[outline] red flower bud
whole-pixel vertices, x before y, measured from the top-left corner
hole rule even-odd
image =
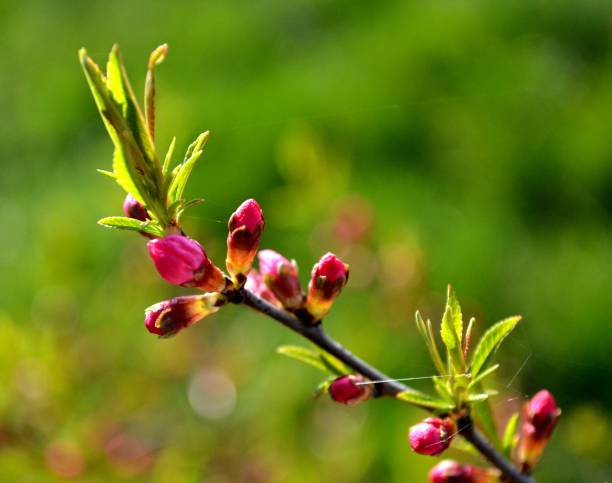
[[[228,225],[229,235],[228,233],[227,244],[228,249],[227,254],[226,265],[229,272],[233,277],[239,274],[246,274],[250,268],[259,246],[260,238],[264,228],[265,222],[261,208],[254,199],[249,199],[241,204],[239,208],[233,213],[229,220]]]
[[[348,405],[353,405],[364,401],[370,398],[372,391],[371,385],[367,384],[363,384],[357,385],[357,383],[365,382],[365,379],[360,375],[344,375],[334,380],[329,387],[329,393],[332,399],[337,402]]]
[[[247,290],[278,307],[282,307],[282,305],[271,290],[267,286],[264,281],[260,273],[256,269],[251,269],[248,274],[246,282],[244,286]]]
[[[225,280],[223,273],[208,259],[204,250],[198,242],[187,237],[178,235],[170,235],[165,237],[152,240],[147,244],[150,255],[160,275],[166,280],[173,284],[188,287],[197,287],[208,292],[220,291],[224,288]]]
[[[146,309],[145,314],[145,326],[149,332],[165,337],[172,336],[182,329],[192,325],[208,315],[217,311],[219,303],[219,299],[217,294],[205,294],[203,295],[198,295],[177,297],[154,305]]]
[[[340,293],[343,287],[348,282],[349,270],[348,265],[344,263],[332,253],[326,253],[313,268],[311,279],[309,283],[309,290],[306,304],[306,308],[315,320],[319,320],[327,314],[331,307],[335,299]]]
[[[124,201],[123,206],[123,211],[127,217],[142,221],[145,221],[150,218],[149,214],[143,204],[136,200],[132,195],[128,193]]]
[[[289,262],[285,257],[272,250],[263,250],[258,253],[259,261],[260,271],[264,281],[277,298],[287,310],[293,311],[302,307],[304,298],[297,274],[298,274],[297,265],[294,261]]]
[[[541,390],[528,402],[524,405],[524,420],[521,429],[521,433],[522,437],[519,452],[520,458],[526,470],[530,470],[538,462],[545,447],[548,442],[561,414],[561,410],[558,408],[554,399],[550,392],[546,390]]]
[[[429,479],[432,483],[484,483],[489,481],[489,478],[485,470],[466,464],[464,465],[452,460],[443,460],[431,469],[428,475]]]
[[[455,424],[450,419],[428,418],[422,422],[411,427],[409,431],[409,440],[411,448],[416,452],[420,454],[433,456],[441,453],[448,448],[456,430]]]

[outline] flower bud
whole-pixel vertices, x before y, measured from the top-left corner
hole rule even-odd
[[[216,312],[220,303],[218,294],[207,293],[203,295],[182,296],[158,303],[146,309],[145,314],[145,326],[149,332],[165,337],[172,336],[182,329],[190,326],[212,313]]]
[[[264,281],[277,298],[287,310],[294,311],[302,307],[304,298],[298,278],[297,264],[293,261],[289,262],[285,257],[272,250],[261,250],[258,255],[260,271]]]
[[[251,269],[248,274],[246,282],[244,286],[246,290],[247,290],[278,307],[282,307],[282,305],[271,290],[267,286],[264,281],[260,273],[256,269]]]
[[[554,399],[550,392],[546,390],[541,390],[528,402],[524,405],[524,420],[521,429],[521,441],[519,453],[520,459],[523,463],[524,469],[529,470],[538,462],[545,447],[548,442],[561,414],[561,410],[558,408]]]
[[[489,477],[485,471],[481,469],[467,464],[463,465],[453,460],[443,460],[432,468],[428,474],[429,480],[433,483],[485,483],[489,481]]]
[[[448,448],[456,430],[455,424],[450,419],[432,418],[427,418],[422,422],[411,427],[409,431],[409,441],[411,447],[416,453],[433,456],[441,453]]]
[[[136,200],[132,195],[128,193],[125,198],[123,205],[123,211],[127,217],[142,221],[145,221],[150,218],[149,214],[143,204]]]
[[[337,402],[348,405],[353,405],[369,399],[372,393],[372,387],[368,384],[358,384],[366,381],[361,375],[344,375],[334,380],[329,387],[329,393],[331,398]]]
[[[208,258],[204,250],[198,242],[187,237],[178,235],[170,235],[165,237],[152,240],[147,244],[150,255],[160,275],[170,283],[187,287],[196,287],[208,292],[222,291],[225,285],[225,279],[223,274]]]
[[[348,282],[349,269],[348,265],[344,263],[332,253],[326,253],[313,268],[311,279],[309,283],[309,290],[306,304],[306,308],[315,320],[319,320],[327,314],[331,307],[335,299],[340,293],[343,287]]]
[[[260,238],[264,228],[265,223],[262,210],[258,204],[254,199],[249,199],[241,204],[239,208],[233,213],[228,222],[227,255],[226,264],[229,273],[233,276],[241,274],[246,274],[249,270],[259,247]]]

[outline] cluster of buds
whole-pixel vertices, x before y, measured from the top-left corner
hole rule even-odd
[[[490,476],[485,470],[466,464],[463,465],[453,460],[443,460],[432,468],[428,474],[429,480],[433,483],[486,483],[490,481]]]
[[[409,441],[411,449],[419,454],[433,456],[439,455],[448,448],[456,432],[456,425],[451,419],[445,418],[430,417],[419,423],[411,427],[409,431]]]
[[[348,266],[331,253],[326,254],[313,268],[308,294],[304,294],[299,281],[297,264],[272,250],[258,250],[265,222],[262,210],[256,200],[250,199],[240,205],[230,218],[228,224],[227,250],[226,265],[229,277],[210,260],[200,243],[182,234],[171,234],[150,240],[147,245],[150,256],[160,276],[172,284],[197,289],[216,295],[214,300],[199,296],[181,297],[155,305],[147,311],[146,327],[150,332],[163,336],[172,335],[214,311],[226,301],[220,294],[243,287],[278,307],[296,313],[305,314],[304,320],[316,322],[326,315],[348,279]],[[124,203],[124,211],[129,217],[145,221],[148,216],[147,209],[129,194]],[[252,268],[253,262],[258,253],[259,271]],[[360,392],[367,392],[366,388],[360,388]]]
[[[561,414],[561,410],[557,406],[556,402],[550,392],[546,390],[541,390],[529,401],[524,405],[524,418],[521,429],[521,440],[519,450],[519,458],[523,466],[524,471],[529,472],[538,462],[548,442]]]
[[[354,405],[367,400],[372,396],[372,386],[360,375],[345,375],[335,379],[330,385],[328,391],[332,400],[345,405]]]

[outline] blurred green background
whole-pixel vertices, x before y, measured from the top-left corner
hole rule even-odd
[[[320,377],[315,371],[273,353],[277,345],[300,340],[270,320],[233,306],[170,340],[157,339],[143,330],[143,308],[165,298],[190,291],[170,287],[156,276],[140,236],[101,229],[94,222],[105,215],[121,214],[122,191],[94,168],[109,168],[112,150],[76,59],[82,45],[102,64],[113,42],[120,43],[133,85],[141,92],[148,53],[163,41],[171,45],[168,60],[158,69],[158,144],[162,153],[175,133],[179,154],[202,130],[211,129],[212,137],[188,188],[189,195],[206,197],[207,203],[188,212],[184,224],[220,265],[224,258],[225,221],[236,206],[249,196],[259,199],[268,219],[262,247],[273,247],[298,261],[305,279],[314,260],[331,249],[351,263],[351,281],[326,322],[330,334],[395,378],[433,375],[412,319],[416,308],[436,321],[442,313],[446,283],[453,283],[468,315],[477,316],[479,332],[504,316],[520,312],[525,320],[498,355],[504,366],[494,384],[500,391],[493,404],[502,419],[542,386],[552,390],[565,413],[538,472],[541,482],[604,481],[612,476],[612,351],[612,256],[612,5],[607,0],[498,2],[484,0],[415,2],[313,1],[132,1],[54,2],[1,0],[0,5],[0,220],[0,481],[167,482],[420,482],[435,459],[412,455],[406,442],[407,428],[423,414],[387,399],[347,409],[310,396]],[[428,381],[414,383],[427,391]]]

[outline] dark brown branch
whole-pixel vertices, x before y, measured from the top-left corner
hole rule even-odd
[[[396,381],[356,356],[324,332],[321,325],[308,325],[287,311],[278,308],[245,289],[241,289],[232,295],[230,299],[233,303],[246,305],[278,322],[309,340],[319,347],[340,360],[358,373],[373,381],[385,381],[376,384],[379,395],[394,396],[400,392],[411,390],[409,386]],[[535,483],[534,479],[521,473],[519,469],[501,455],[475,427],[470,417],[466,416],[459,421],[459,433],[468,441],[491,463],[505,475],[507,481],[518,483]]]

